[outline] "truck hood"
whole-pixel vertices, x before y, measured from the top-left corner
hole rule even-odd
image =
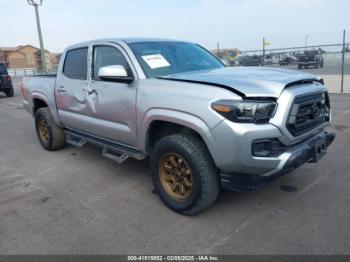
[[[192,82],[202,84],[207,84],[222,87],[230,90],[244,97],[279,97],[283,90],[285,88],[292,85],[315,82],[320,82],[320,78],[310,74],[298,71],[265,67],[240,67],[230,68],[228,67],[219,69],[189,72],[170,75],[165,77],[161,77],[161,79],[188,82]]]

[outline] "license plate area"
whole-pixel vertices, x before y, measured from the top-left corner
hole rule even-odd
[[[311,156],[312,156],[309,162],[312,163],[318,162],[327,152],[327,146],[325,137],[321,137],[323,138],[318,138],[317,140],[312,142],[311,147]]]

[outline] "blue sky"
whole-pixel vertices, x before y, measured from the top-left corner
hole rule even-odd
[[[215,48],[218,41],[221,47],[236,47],[242,50],[261,48],[263,35],[271,42],[271,48],[294,46],[303,46],[307,34],[309,44],[324,44],[341,42],[343,28],[348,31],[348,40],[350,40],[350,1],[344,0],[177,0],[43,0],[43,5],[40,10],[45,47],[51,51],[61,52],[66,46],[74,43],[97,38],[116,37],[163,37],[194,41],[210,49]],[[0,46],[14,46],[28,43],[38,46],[38,41],[33,8],[28,5],[26,0],[0,0],[1,20],[2,28],[5,28],[6,34],[1,33]]]

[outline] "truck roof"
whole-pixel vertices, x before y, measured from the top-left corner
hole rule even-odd
[[[162,42],[166,41],[177,42],[187,42],[189,41],[184,41],[172,39],[160,38],[123,38],[119,40],[121,40],[127,43],[131,43],[144,42],[152,42],[157,41]]]
[[[106,42],[123,43],[128,44],[140,42],[151,42],[155,41],[162,42],[166,41],[177,42],[185,42],[190,43],[190,41],[185,41],[172,39],[160,38],[148,38],[142,37],[144,38],[138,37],[131,37],[127,38],[110,38],[98,39],[87,41],[81,42],[67,47],[66,50],[68,49],[77,48],[88,45],[89,44],[97,44],[102,42]]]

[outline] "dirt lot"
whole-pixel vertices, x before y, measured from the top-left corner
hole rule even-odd
[[[222,254],[350,254],[350,95],[331,95],[333,109],[333,129],[337,134],[336,140],[323,160],[318,164],[305,165],[291,174],[277,180],[264,189],[253,193],[239,193],[223,192],[214,207],[197,217],[185,217],[168,210],[153,192],[147,161],[129,160],[121,166],[101,157],[101,151],[91,145],[79,149],[69,146],[58,152],[48,152],[43,150],[37,141],[32,118],[22,108],[18,90],[16,96],[11,99],[0,96],[0,254],[197,254],[201,253]],[[294,186],[295,192],[287,192],[280,189],[282,185]]]

